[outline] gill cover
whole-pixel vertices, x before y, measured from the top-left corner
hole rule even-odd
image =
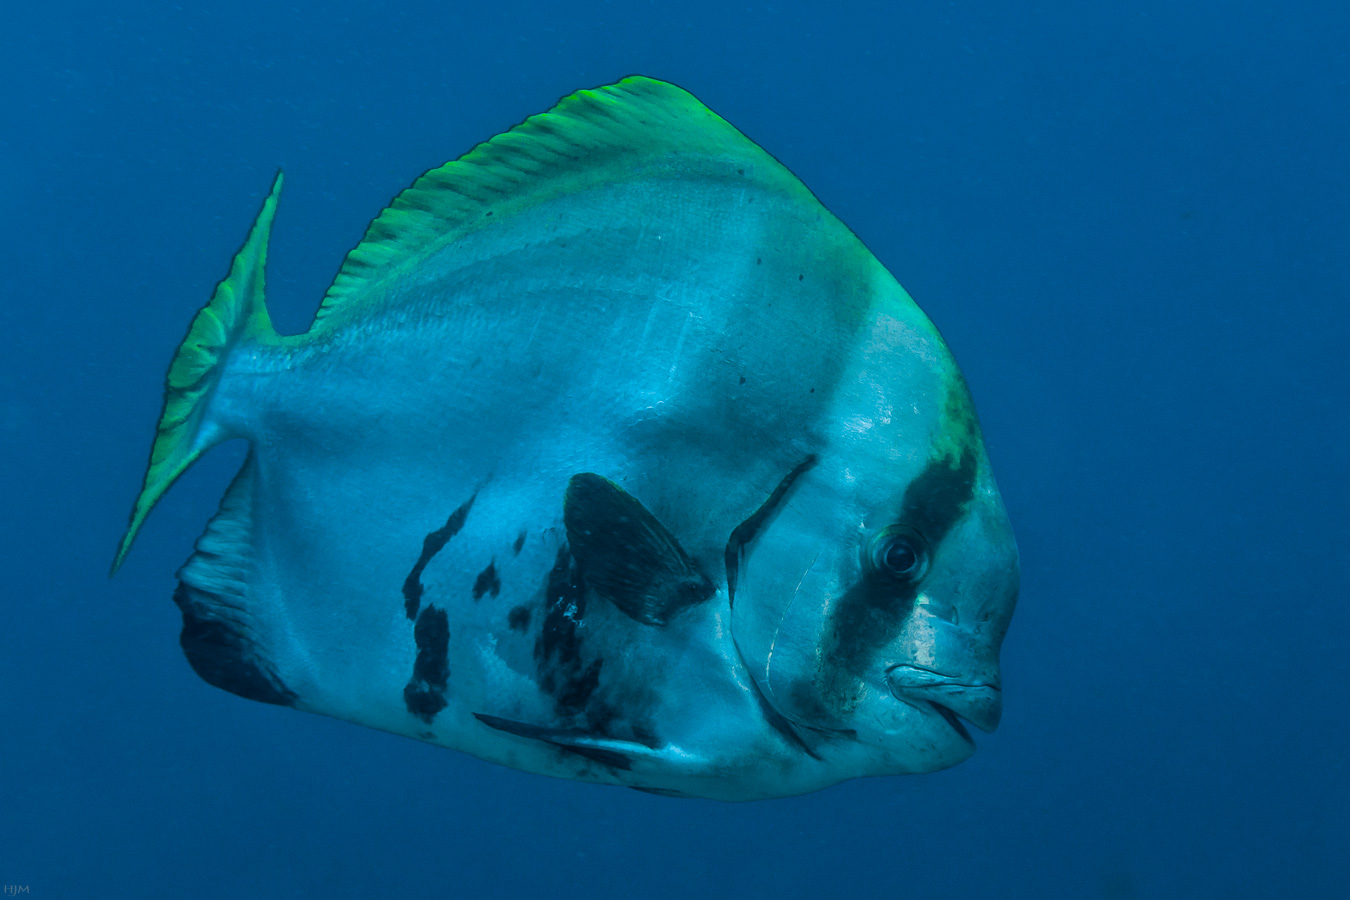
[[[916,468],[893,462],[872,479],[854,478],[848,466],[828,457],[781,498],[763,524],[738,552],[731,628],[740,652],[761,693],[774,709],[796,724],[821,731],[852,732],[865,741],[889,743],[894,735],[913,730],[914,716],[936,719],[949,694],[960,716],[990,729],[998,722],[997,651],[1016,596],[1016,551],[969,406],[949,399],[936,435]]]

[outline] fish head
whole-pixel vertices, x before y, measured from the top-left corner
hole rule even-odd
[[[794,482],[738,555],[731,632],[764,700],[790,722],[854,754],[860,775],[929,772],[959,763],[973,754],[974,744],[965,723],[991,733],[1000,722],[1003,698],[998,656],[1018,597],[1019,557],[1008,517],[991,471],[965,383],[946,354],[928,353],[932,366],[899,366],[893,376],[875,366],[854,373],[855,391],[842,390],[827,447]],[[907,403],[885,401],[888,394]]]

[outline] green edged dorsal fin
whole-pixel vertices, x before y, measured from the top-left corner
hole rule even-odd
[[[280,340],[272,325],[264,302],[264,272],[268,242],[283,177],[280,171],[242,248],[237,252],[228,276],[218,284],[210,302],[198,313],[172,361],[166,379],[165,400],[144,482],[112,565],[113,575],[122,563],[148,513],[167,489],[204,451],[225,438],[207,414],[207,403],[231,352],[242,343],[275,343]]]
[[[463,156],[421,176],[373,221],[360,244],[349,253],[318,311],[313,333],[332,325],[331,316],[459,238],[540,203],[594,185],[631,179],[656,166],[676,171],[693,156],[725,158],[727,173],[773,178],[814,201],[808,190],[773,158],[686,91],[672,84],[634,75],[615,84],[571,94],[553,107],[478,145]]]

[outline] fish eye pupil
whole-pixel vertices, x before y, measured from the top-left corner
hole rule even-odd
[[[919,564],[919,558],[917,550],[906,537],[895,537],[889,542],[884,551],[883,562],[886,568],[893,574],[900,576],[908,576],[916,570]]]
[[[928,563],[927,545],[922,536],[906,526],[896,525],[886,528],[870,543],[869,560],[872,571],[884,574],[895,579],[911,583],[919,581],[926,574]]]

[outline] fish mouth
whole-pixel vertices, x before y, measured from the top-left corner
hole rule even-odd
[[[929,700],[928,705],[938,712],[941,716],[964,741],[973,745],[974,741],[969,731],[965,726],[959,716],[950,708],[942,704]]]
[[[931,707],[965,742],[974,743],[965,722],[985,733],[991,733],[998,727],[1002,711],[1002,690],[996,680],[949,675],[926,667],[910,665],[896,665],[887,670],[886,678],[890,691],[895,698],[918,708]]]

